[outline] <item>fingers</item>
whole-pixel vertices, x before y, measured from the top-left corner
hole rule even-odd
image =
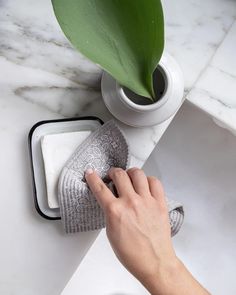
[[[116,187],[119,197],[125,196],[128,197],[137,195],[144,196],[151,196],[158,200],[158,202],[161,208],[167,208],[167,205],[163,187],[161,183],[157,178],[153,177],[146,177],[145,173],[141,169],[135,168],[129,169],[127,172],[120,168],[113,168],[109,170],[109,175]],[[92,192],[102,208],[105,210],[111,203],[116,201],[115,197],[96,172],[91,169],[88,169],[85,174],[86,180]]]
[[[103,209],[104,210],[113,202],[116,200],[113,194],[112,193],[105,184],[95,171],[91,169],[87,169],[85,173],[85,177],[88,185],[90,189],[94,195],[97,200],[99,204]]]
[[[128,175],[127,172],[120,168],[111,168],[109,172],[109,176],[113,182],[115,186],[118,193],[119,197],[126,196],[130,196],[134,194],[135,194],[134,188]]]
[[[152,196],[159,201],[159,204],[163,207],[167,208],[167,205],[164,190],[161,182],[156,178],[152,176],[148,176],[147,179],[149,184],[149,188]]]
[[[135,192],[141,196],[150,196],[149,184],[146,176],[143,170],[142,170],[138,168],[132,168],[127,171],[127,172],[132,182]]]

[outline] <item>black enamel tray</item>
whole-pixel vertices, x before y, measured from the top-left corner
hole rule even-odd
[[[82,131],[94,131],[98,128],[103,124],[102,120],[96,117],[89,116],[87,117],[81,117],[51,120],[41,121],[36,123],[31,129],[28,136],[28,142],[31,165],[32,178],[33,184],[33,195],[34,199],[35,207],[38,213],[44,218],[51,220],[56,220],[61,219],[60,214],[60,208],[51,209],[48,204],[46,182],[44,167],[44,164],[41,146],[41,141],[42,137],[49,134],[53,134],[69,132]]]

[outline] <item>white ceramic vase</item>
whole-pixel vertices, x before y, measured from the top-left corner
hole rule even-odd
[[[155,92],[158,99],[157,101],[153,103],[148,99],[137,95],[128,89],[120,85],[112,76],[105,72],[103,72],[101,84],[102,95],[105,104],[110,112],[119,120],[128,125],[136,127],[142,127],[160,124],[172,116],[178,109],[182,103],[183,98],[184,86],[183,74],[179,66],[176,62],[173,57],[166,53],[164,53],[154,73],[153,78]]]

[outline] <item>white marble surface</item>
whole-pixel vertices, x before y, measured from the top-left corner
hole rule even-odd
[[[56,222],[51,223],[38,217],[33,208],[26,140],[28,131],[36,121],[67,116],[96,115],[107,121],[110,116],[101,99],[100,90],[100,80],[101,70],[84,58],[69,45],[58,25],[52,11],[51,1],[47,0],[36,1],[30,0],[1,0],[0,5],[0,133],[1,138],[0,153],[0,193],[1,197],[0,216],[0,229],[2,236],[0,247],[0,294],[58,294],[95,238],[97,233],[89,233],[77,236],[65,237],[60,229],[60,223]],[[230,68],[224,68],[224,53],[226,49],[220,49],[233,29],[232,25],[235,20],[235,1],[225,0],[183,0],[177,1],[163,0],[166,18],[166,49],[176,58],[183,70],[186,83],[185,92],[193,102],[193,90],[201,89],[200,80],[219,49],[221,57],[214,61],[223,70],[230,72]],[[139,130],[120,124],[131,146],[132,158],[131,165],[142,166],[170,122],[167,122],[161,126]],[[208,111],[213,107],[199,96],[199,101],[202,101],[202,107]],[[222,96],[223,103],[226,96]],[[223,110],[220,106],[219,113]]]
[[[210,114],[217,120],[214,121],[221,126],[227,128],[236,134],[236,21],[235,21],[228,32],[205,69],[198,79],[193,88],[188,95],[188,99],[196,105]]]
[[[187,99],[211,115],[219,125],[230,130],[235,134],[236,130],[236,58],[235,50],[236,46],[236,1],[207,0],[207,1],[202,0],[200,1],[163,1],[166,12],[166,49],[174,56],[184,70]]]

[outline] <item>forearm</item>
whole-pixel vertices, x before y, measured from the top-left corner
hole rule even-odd
[[[160,264],[156,272],[151,275],[144,277],[140,279],[141,282],[147,289],[152,295],[180,295],[178,294],[185,295],[209,295],[210,293],[199,284],[193,277],[180,260],[176,258],[176,259],[168,264]]]

